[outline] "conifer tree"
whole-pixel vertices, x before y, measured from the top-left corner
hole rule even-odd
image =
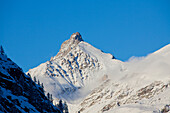
[[[30,73],[26,74],[30,77],[31,77]]]
[[[40,82],[38,78],[38,84],[40,87]]]
[[[62,113],[63,111],[63,107],[62,100],[60,100],[58,106],[58,107],[61,111]]]
[[[44,86],[42,82],[41,86],[44,90]]]
[[[36,79],[35,75],[34,78],[34,82],[37,82]]]
[[[69,113],[68,110],[68,104],[67,106],[66,102],[64,102],[64,108],[63,109],[64,113]]]
[[[45,92],[43,83],[42,82],[41,86],[43,93]]]
[[[0,54],[4,55],[5,53],[3,48],[1,44],[0,50]]]
[[[50,101],[53,102],[52,93],[50,96]]]
[[[50,100],[50,95],[51,94],[47,93],[47,99]]]

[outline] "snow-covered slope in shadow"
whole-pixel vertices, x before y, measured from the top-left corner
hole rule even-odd
[[[34,113],[51,112],[60,113],[59,109],[54,106],[47,98],[44,93],[43,88],[38,85],[32,81],[32,79],[27,75],[25,75],[21,68],[16,64],[9,58],[7,57],[2,49],[2,47],[1,45],[0,52],[0,112],[7,113]]]

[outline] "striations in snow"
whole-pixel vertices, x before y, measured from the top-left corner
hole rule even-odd
[[[58,102],[58,99],[63,99],[69,103],[69,111],[72,113],[76,113],[79,111],[82,113],[100,113],[105,112],[110,113],[114,112],[119,113],[123,113],[128,111],[134,113],[142,112],[151,113],[153,112],[158,113],[163,109],[165,105],[169,106],[170,102],[170,69],[170,44],[157,51],[145,57],[135,58],[137,57],[132,57],[129,61],[125,62],[115,59],[113,55],[105,53],[89,44],[89,43],[83,41],[82,36],[78,32],[72,34],[69,40],[65,41],[62,45],[60,50],[57,55],[53,57],[48,61],[32,69],[27,72],[34,76],[44,83],[45,88],[46,92],[50,92],[54,97],[54,102]]]

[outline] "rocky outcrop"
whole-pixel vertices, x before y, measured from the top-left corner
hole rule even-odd
[[[73,33],[70,38],[70,39],[65,41],[65,42],[62,43],[60,50],[56,56],[55,58],[60,58],[65,56],[71,49],[76,47],[82,40],[83,42],[82,35],[81,37],[80,33],[76,32],[77,33]]]
[[[96,112],[98,112],[101,113],[120,106],[131,104],[138,104],[151,106],[153,104],[154,106],[154,103],[164,101],[160,99],[165,97],[161,97],[157,96],[160,95],[168,90],[169,90],[170,82],[168,83],[164,83],[160,81],[156,81],[142,88],[136,89],[135,89],[124,84],[113,83],[109,80],[108,80],[105,82],[97,88],[93,90],[91,94],[84,99],[80,104],[78,111],[85,113],[90,112],[85,110],[90,109],[96,109],[95,105],[96,106],[100,106],[102,108]],[[162,108],[157,107],[159,108],[157,108],[154,109],[158,111]],[[167,104],[169,104],[168,102]],[[165,108],[162,110],[164,110]],[[158,110],[156,109],[160,109]]]

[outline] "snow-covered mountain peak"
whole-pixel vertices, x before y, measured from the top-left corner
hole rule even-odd
[[[70,50],[74,48],[82,41],[83,41],[82,37],[79,32],[75,32],[77,33],[73,33],[70,38],[71,39],[69,39],[62,43],[60,50],[56,56],[54,57],[56,58],[60,58],[64,56],[69,52],[70,52]]]
[[[28,71],[33,77],[35,77],[44,83],[45,88],[46,92],[49,92],[54,95],[54,101],[57,101],[57,98],[59,98],[67,101],[70,105],[75,107],[70,107],[70,111],[74,113],[79,111],[83,113],[101,113],[117,107],[121,105],[131,104],[143,102],[144,99],[152,99],[152,96],[159,100],[156,102],[163,101],[162,106],[169,102],[160,100],[155,96],[162,93],[160,92],[165,90],[169,87],[170,73],[169,69],[170,65],[169,59],[170,53],[170,44],[157,51],[145,57],[139,58],[134,58],[128,62],[124,62],[114,59],[113,55],[105,53],[86,42],[84,42],[80,34],[81,33],[73,33],[70,38],[63,43],[59,52],[55,57],[39,66]],[[160,106],[157,107],[160,108]]]
[[[117,60],[115,60],[113,55],[102,52],[101,50],[94,47],[88,43],[83,41],[82,36],[77,32],[78,33],[73,33],[70,38],[63,43],[59,52],[55,57],[51,58],[51,60],[44,63],[35,68],[29,70],[28,73],[29,73],[33,76],[34,76],[42,82],[44,83],[45,89],[47,92],[51,92],[52,94],[57,95],[54,97],[60,98],[69,99],[67,95],[65,98],[63,94],[65,94],[73,92],[76,90],[89,87],[87,92],[94,87],[96,86],[90,84],[97,84],[107,79],[109,75],[111,75],[112,71],[108,71],[108,69],[110,70],[114,70],[112,66],[116,67],[117,68],[121,67],[121,63]],[[70,100],[77,100],[72,98],[71,96]],[[74,98],[79,98],[78,96]]]

